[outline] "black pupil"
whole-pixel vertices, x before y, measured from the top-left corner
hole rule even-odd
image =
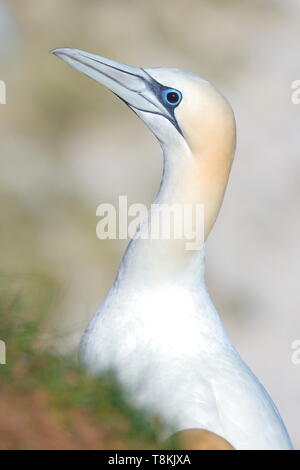
[[[170,92],[167,94],[167,98],[168,102],[173,103],[177,103],[178,99],[178,94],[175,92]]]

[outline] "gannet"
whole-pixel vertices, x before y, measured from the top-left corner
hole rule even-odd
[[[168,240],[137,237],[130,241],[111,289],[87,328],[81,342],[80,357],[91,373],[98,374],[111,368],[134,402],[159,415],[173,432],[201,430],[217,436],[235,449],[291,449],[292,445],[284,424],[270,396],[242,359],[230,340],[207,291],[204,276],[204,260],[205,241],[195,250],[186,250],[185,240]],[[235,150],[236,135],[234,114],[228,102],[210,82],[192,73],[173,68],[143,68],[130,66],[80,50],[69,48],[61,48],[51,51],[70,65],[108,88],[126,103],[148,126],[160,143],[164,159],[163,177],[155,202],[157,207],[161,204],[202,204],[204,208],[204,241],[208,236],[220,210],[230,171]],[[147,219],[141,229],[149,224]]]

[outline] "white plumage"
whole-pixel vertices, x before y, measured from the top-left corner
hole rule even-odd
[[[237,449],[291,449],[292,445],[280,415],[266,391],[242,360],[229,339],[206,289],[204,277],[204,244],[195,251],[186,251],[184,240],[155,240],[139,238],[130,242],[111,290],[87,328],[81,343],[81,358],[93,374],[112,368],[134,401],[160,415],[172,431],[200,428],[213,432],[227,440]],[[72,66],[106,86],[123,99],[146,123],[159,140],[164,154],[164,173],[156,204],[203,204],[205,211],[205,239],[211,230],[221,205],[229,174],[235,147],[235,126],[233,114],[228,103],[210,83],[192,74],[175,69],[144,69],[128,66],[81,51],[72,49],[58,49],[53,52]],[[145,230],[149,221],[147,219],[141,229]]]

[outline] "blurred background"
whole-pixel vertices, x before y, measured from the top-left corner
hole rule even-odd
[[[300,5],[298,0],[171,0],[162,1],[122,0],[26,0],[0,0],[0,77],[7,85],[7,105],[0,105],[1,126],[0,189],[1,228],[0,233],[0,279],[2,296],[13,288],[22,300],[25,315],[35,316],[34,299],[41,291],[50,292],[51,308],[43,318],[43,326],[39,337],[40,347],[51,347],[61,354],[74,357],[83,329],[112,284],[126,241],[101,241],[96,238],[96,207],[102,202],[117,203],[119,194],[128,194],[129,201],[150,204],[158,189],[162,168],[160,150],[149,131],[120,101],[98,84],[79,74],[47,52],[56,47],[76,47],[130,64],[148,67],[171,66],[190,70],[212,81],[228,97],[236,114],[238,134],[237,152],[222,211],[209,240],[207,258],[207,280],[210,292],[233,341],[243,357],[266,387],[277,404],[296,447],[300,448],[300,367],[291,362],[291,343],[300,337],[300,222],[299,217],[300,183],[299,127],[300,107],[291,103],[291,82],[300,78],[299,40]],[[7,366],[0,366],[0,375],[10,364],[8,343]]]

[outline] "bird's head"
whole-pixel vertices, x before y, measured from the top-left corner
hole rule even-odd
[[[227,101],[210,82],[194,74],[174,68],[143,68],[130,66],[83,51],[70,48],[60,48],[52,51],[56,55],[73,67],[108,88],[126,103],[147,125],[155,135],[161,144],[165,153],[170,155],[177,163],[176,167],[182,170],[182,182],[191,188],[191,192],[197,194],[196,199],[207,206],[207,234],[215,219],[222,200],[230,169],[235,147],[235,122],[233,113]],[[187,198],[194,199],[193,193]],[[202,189],[199,193],[199,185]]]
[[[70,48],[59,48],[51,52],[76,69],[100,83],[112,91],[140,116],[164,146],[170,146],[183,140],[195,154],[201,151],[201,143],[208,137],[224,132],[229,133],[232,139],[234,131],[234,118],[229,104],[210,82],[194,74],[179,69],[162,67],[158,68],[143,68],[130,66],[83,51]]]

